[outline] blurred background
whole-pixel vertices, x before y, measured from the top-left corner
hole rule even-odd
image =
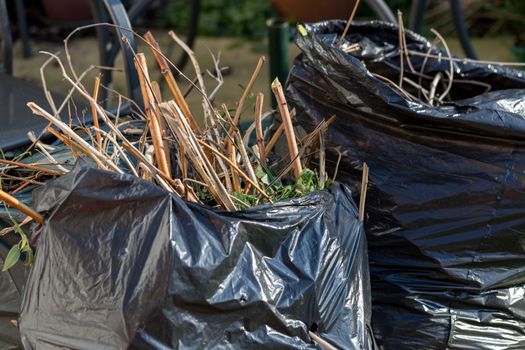
[[[216,99],[232,106],[239,98],[255,67],[258,58],[262,55],[268,56],[269,49],[267,19],[275,17],[283,18],[291,26],[286,39],[289,52],[284,59],[290,62],[299,53],[292,41],[296,21],[315,21],[332,18],[348,19],[355,1],[335,0],[159,0],[143,1],[141,9],[133,9],[137,1],[129,0],[123,2],[129,12],[133,28],[140,34],[152,30],[164,53],[191,77],[195,76],[191,64],[185,64],[185,58],[167,33],[172,29],[192,46],[203,69],[214,70],[213,55],[220,60],[220,67],[224,67],[224,81]],[[24,3],[25,25],[16,1],[8,1],[11,28],[15,39],[13,75],[40,83],[41,77],[39,68],[47,58],[38,51],[63,52],[63,40],[72,29],[93,23],[91,0],[39,0]],[[525,0],[463,0],[457,2],[461,8],[462,19],[474,52],[478,59],[520,62],[525,62]],[[454,54],[465,57],[466,53],[461,44],[451,5],[454,1],[423,0],[424,9],[414,18],[414,1],[404,0],[388,0],[387,4],[395,15],[397,8],[403,12],[403,19],[407,27],[416,25],[423,35],[431,37],[430,28],[435,28],[444,36]],[[91,28],[79,32],[69,42],[73,62],[79,72],[99,62],[99,50],[95,30]],[[48,66],[44,74],[51,89],[63,93],[69,88],[63,83],[56,66]],[[356,15],[356,20],[379,18],[368,1],[362,1]],[[267,92],[270,78],[269,64],[266,64],[253,90]],[[125,90],[123,73],[115,72],[112,86],[119,91]],[[200,104],[200,96],[189,94],[190,104]],[[117,58],[117,67],[123,63]],[[139,42],[139,50],[145,50]],[[207,79],[214,82],[210,74]]]

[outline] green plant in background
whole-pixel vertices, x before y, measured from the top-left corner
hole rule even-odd
[[[514,54],[519,61],[525,62],[525,1],[521,0],[485,0],[483,4],[483,9],[488,13],[495,18],[495,22],[491,28],[489,35],[499,34],[507,32],[513,36],[513,41],[514,41],[512,50]]]
[[[265,23],[266,19],[272,16],[272,9],[267,0],[201,0],[201,6],[199,24],[199,35],[218,36],[232,36],[247,39],[260,39],[266,36]],[[180,1],[170,1],[165,9],[159,21],[159,25],[166,27],[170,27],[175,29],[184,30],[189,20],[188,1],[178,0]]]
[[[507,32],[513,35],[516,46],[525,46],[525,1],[515,0],[500,0],[498,1],[484,1],[484,10],[493,15],[496,20],[495,24],[492,27],[489,34],[493,34]]]

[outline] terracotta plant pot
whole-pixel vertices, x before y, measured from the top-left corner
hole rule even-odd
[[[78,22],[91,20],[92,16],[90,4],[90,0],[77,0],[73,1],[67,0],[43,0],[43,4],[46,14],[51,20],[69,22]]]
[[[347,19],[349,16],[355,4],[355,0],[325,0],[321,1],[317,0],[271,0],[272,6],[278,11],[281,16],[294,18],[294,19],[307,22],[312,22],[329,19]]]

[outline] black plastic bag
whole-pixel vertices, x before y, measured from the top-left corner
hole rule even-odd
[[[327,132],[327,166],[331,172],[339,169],[337,180],[350,185],[359,183],[363,161],[370,166],[370,184],[367,195],[365,227],[369,249],[373,310],[372,324],[378,345],[387,350],[404,349],[525,349],[525,87],[524,72],[459,60],[454,62],[455,80],[452,90],[453,101],[434,107],[409,100],[389,84],[371,74],[370,70],[395,80],[399,71],[398,27],[380,22],[364,22],[351,25],[347,39],[360,44],[363,50],[351,55],[341,51],[336,41],[343,30],[345,22],[331,21],[306,26],[307,34],[296,39],[302,53],[296,60],[290,74],[287,89],[288,103],[297,110],[296,122],[310,131],[322,120],[336,114],[336,119]],[[431,44],[420,36],[407,31],[408,49],[426,53]],[[431,59],[426,62],[425,73],[432,76],[450,69],[448,61]],[[423,57],[411,56],[415,71],[422,69]],[[445,57],[447,53],[433,49],[431,53]],[[480,95],[486,88],[490,84],[491,92]]]
[[[0,272],[0,349],[10,350],[11,349],[19,349],[21,346],[17,323],[22,297],[22,289],[27,277],[27,268],[19,264],[4,272]],[[0,266],[2,266],[9,251],[9,246],[2,241],[0,244]]]
[[[48,184],[35,195],[36,210],[48,214],[40,235],[36,256],[25,291],[20,321],[22,341],[26,348],[124,349],[133,343],[133,347],[153,349],[216,349],[225,348],[248,349],[312,349],[317,348],[308,335],[310,328],[336,347],[347,349],[373,349],[373,343],[369,323],[371,314],[367,250],[362,224],[358,221],[356,207],[347,188],[334,184],[330,191],[321,191],[302,198],[237,212],[225,212],[186,202],[165,192],[149,182],[126,175],[118,175],[78,165],[72,172]]]

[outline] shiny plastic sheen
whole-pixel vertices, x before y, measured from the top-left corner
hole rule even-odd
[[[307,333],[315,328],[320,336],[338,348],[351,349],[373,349],[370,323],[371,311],[367,249],[362,223],[357,220],[357,209],[346,186],[334,184],[330,190],[317,192],[302,198],[237,212],[225,212],[184,201],[143,180],[127,175],[120,175],[78,165],[73,171],[46,185],[35,193],[35,209],[46,214],[46,222],[40,235],[36,257],[25,290],[20,319],[21,336],[25,349],[127,349],[210,349],[318,349]]]
[[[295,122],[310,131],[322,120],[336,114],[336,120],[326,132],[329,174],[335,170],[337,158],[341,155],[337,180],[351,186],[359,183],[363,161],[370,167],[365,226],[369,248],[373,309],[372,323],[378,345],[384,350],[494,350],[525,349],[525,87],[524,72],[460,60],[454,62],[455,82],[451,100],[437,108],[409,100],[390,85],[370,73],[370,69],[397,82],[399,76],[398,27],[380,22],[362,22],[351,25],[347,38],[350,43],[359,43],[363,50],[353,56],[342,51],[336,44],[345,24],[340,20],[307,25],[307,36],[298,35],[297,43],[303,53],[295,60],[287,86],[287,100],[297,110]],[[430,42],[407,30],[408,49],[424,53],[430,49]],[[432,76],[449,69],[449,61],[427,60],[423,73]],[[418,73],[422,69],[423,57],[412,55],[411,62]],[[418,79],[405,64],[405,75],[414,81]],[[432,54],[446,56],[445,50],[430,50]],[[492,90],[482,95],[487,83]],[[403,87],[417,95],[406,83]]]

